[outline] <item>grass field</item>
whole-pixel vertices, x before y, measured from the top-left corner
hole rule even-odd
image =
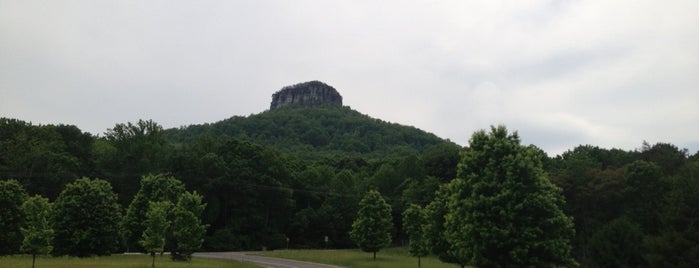
[[[312,262],[329,264],[351,268],[403,268],[418,267],[418,262],[416,257],[411,257],[406,248],[388,248],[377,253],[377,258],[374,262],[372,258],[372,253],[368,253],[357,250],[280,250],[261,253],[258,255],[273,257],[284,258]],[[452,268],[460,266],[441,262],[435,257],[431,256],[422,258],[422,267],[429,268]]]
[[[117,255],[87,258],[37,256],[36,263],[36,268],[135,268],[151,268],[151,256],[138,254],[137,255]],[[168,255],[156,257],[155,264],[156,268],[217,268],[221,267],[228,268],[259,268],[259,266],[232,260],[224,260],[200,258],[194,258],[188,262],[184,262],[172,261]],[[13,256],[0,256],[0,267],[5,268],[26,268],[31,267],[32,259],[30,255],[17,255]]]

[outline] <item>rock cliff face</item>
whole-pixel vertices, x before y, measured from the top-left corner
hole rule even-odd
[[[342,106],[342,96],[332,87],[319,81],[311,81],[290,86],[285,87],[273,94],[270,109],[271,110],[287,106],[296,105],[300,106],[331,105]]]

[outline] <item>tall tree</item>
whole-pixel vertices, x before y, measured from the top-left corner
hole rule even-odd
[[[24,222],[24,215],[21,207],[22,205],[28,197],[27,193],[17,180],[0,180],[0,229],[3,233],[0,237],[0,255],[16,253],[19,249],[22,242],[22,238],[20,229]]]
[[[94,255],[109,255],[115,251],[118,246],[119,236],[118,223],[121,217],[121,208],[118,203],[116,195],[107,180],[83,178],[67,185],[55,201],[52,219],[55,233],[54,240],[54,249],[52,255],[69,255],[83,257]]]
[[[201,248],[207,225],[201,223],[201,215],[206,205],[202,203],[202,196],[196,193],[185,192],[179,199],[174,211],[174,218],[172,226],[174,238],[176,242],[176,248],[171,255],[173,259],[180,260],[190,260],[193,253]]]
[[[23,203],[22,208],[26,217],[26,228],[22,228],[22,232],[24,239],[21,247],[21,251],[27,253],[32,254],[32,268],[35,267],[36,254],[47,254],[51,252],[52,246],[51,247],[54,232],[49,223],[49,219],[51,212],[51,206],[47,199],[40,196],[33,196]]]
[[[542,167],[539,155],[533,149],[521,145],[517,133],[509,134],[505,126],[491,127],[491,132],[479,131],[473,134],[469,148],[463,155],[459,168],[455,194],[450,197],[446,219],[446,228],[447,240],[460,258],[469,259],[470,264],[477,266],[542,266],[573,265],[574,261],[571,256],[570,240],[574,234],[572,219],[564,214],[562,210],[565,201],[557,188],[547,179]]]
[[[411,204],[403,213],[403,229],[409,238],[409,250],[412,256],[418,257],[418,267],[421,267],[421,257],[427,256],[429,253],[429,245],[425,230],[426,226],[426,216],[423,208],[415,204]]]
[[[378,191],[374,190],[369,190],[359,204],[359,209],[356,220],[353,222],[350,236],[364,252],[373,252],[373,259],[376,260],[376,252],[387,246],[391,243],[391,231],[393,227],[391,213],[391,206],[386,202]]]
[[[171,223],[167,218],[168,212],[171,208],[173,206],[171,202],[167,201],[161,201],[159,202],[149,202],[149,208],[146,213],[144,222],[146,227],[141,236],[141,240],[139,240],[139,244],[148,252],[149,252],[152,258],[152,267],[155,268],[155,257],[156,253],[162,253],[164,250],[166,233]]]

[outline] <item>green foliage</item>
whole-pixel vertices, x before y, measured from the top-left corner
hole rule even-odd
[[[652,267],[699,267],[699,229],[697,225],[699,221],[699,178],[699,161],[695,161],[685,164],[670,181],[670,190],[667,196],[666,203],[660,215],[661,226],[659,234],[650,236],[646,241],[645,246],[647,253],[646,258]]]
[[[387,204],[379,192],[375,190],[369,190],[359,204],[359,209],[356,220],[353,222],[350,236],[363,251],[368,252],[373,252],[375,257],[377,252],[391,243],[391,231],[393,227],[391,215],[391,206]]]
[[[90,148],[93,138],[87,133],[82,133],[76,126],[57,125],[35,126],[19,120],[0,118],[0,177],[8,177],[16,179],[32,194],[39,194],[54,200],[65,184],[78,178],[80,174],[88,174],[91,167],[91,152]]]
[[[185,192],[185,188],[182,182],[174,178],[160,174],[158,175],[147,175],[142,177],[139,190],[134,197],[127,210],[126,214],[121,223],[123,235],[126,241],[127,248],[130,250],[141,250],[138,242],[141,238],[141,235],[146,228],[146,225],[144,221],[151,202],[167,201],[173,204],[177,202],[181,195]]]
[[[181,195],[175,208],[174,215],[174,219],[172,224],[173,234],[176,243],[176,247],[172,254],[173,259],[182,260],[190,260],[193,253],[201,248],[207,225],[202,224],[201,219],[201,215],[207,205],[202,203],[202,196],[193,191],[193,193],[187,192]]]
[[[167,218],[169,212],[173,206],[171,202],[167,201],[151,202],[149,204],[149,208],[146,213],[144,221],[146,228],[143,232],[139,241],[139,244],[148,252],[153,256],[156,254],[164,251],[166,233],[171,223]]]
[[[418,267],[422,266],[420,258],[428,255],[430,250],[428,238],[425,231],[426,227],[426,215],[424,211],[419,205],[411,204],[403,213],[403,229],[409,238],[409,251],[411,255],[418,257]]]
[[[445,142],[436,136],[415,128],[398,125],[371,118],[347,107],[324,106],[314,107],[287,107],[268,111],[247,117],[233,117],[213,124],[197,125],[175,130],[168,130],[164,133],[170,141],[178,143],[185,143],[192,140],[205,133],[235,137],[274,147],[284,151],[293,153],[309,159],[320,159],[351,155],[360,155],[375,159],[398,157],[423,151],[430,146]]]
[[[124,205],[128,204],[130,198],[136,194],[141,176],[148,174],[155,174],[163,172],[169,148],[164,138],[162,126],[151,120],[140,120],[136,123],[117,124],[104,133],[104,138],[100,139],[99,146],[95,150],[97,161],[97,173],[111,180],[120,198],[120,203]]]
[[[643,234],[639,226],[626,217],[621,217],[610,222],[597,231],[592,237],[590,243],[590,256],[592,261],[591,266],[594,267],[639,267],[644,265],[642,253]]]
[[[52,212],[51,206],[47,199],[40,196],[33,196],[23,203],[22,208],[26,217],[26,228],[22,228],[22,232],[24,239],[21,248],[22,252],[33,254],[48,254],[52,250],[53,230],[49,223],[49,218]]]
[[[51,206],[47,199],[39,196],[33,196],[23,203],[22,208],[26,217],[26,228],[22,228],[21,230],[24,237],[21,248],[21,251],[27,253],[32,254],[32,267],[35,267],[36,254],[47,254],[51,252],[52,248],[52,242],[54,233],[49,223],[49,219],[51,212]]]
[[[426,233],[432,253],[437,255],[442,262],[455,263],[463,267],[471,260],[468,258],[461,258],[453,248],[447,237],[445,216],[449,213],[449,202],[451,197],[455,191],[457,184],[461,182],[460,180],[455,180],[451,183],[441,185],[435,194],[435,197],[433,201],[425,207],[425,211],[427,222],[426,229]]]
[[[452,254],[461,260],[469,260],[470,264],[478,266],[539,266],[572,265],[570,240],[574,234],[572,219],[564,214],[562,210],[565,201],[554,185],[549,182],[542,168],[538,154],[530,148],[522,146],[516,133],[510,135],[504,126],[492,127],[490,134],[483,131],[475,132],[471,139],[469,149],[464,152],[459,168],[458,179],[453,182],[455,191],[448,202],[448,212],[446,216],[446,237],[451,247]]]
[[[4,255],[8,254],[17,253],[22,242],[22,238],[20,229],[24,224],[24,215],[22,205],[28,197],[27,193],[17,180],[0,180],[0,230],[2,230],[2,235],[0,235],[0,255]]]
[[[69,255],[81,257],[96,255],[108,255],[114,252],[118,246],[119,236],[118,223],[121,217],[120,213],[121,209],[117,201],[117,197],[108,182],[103,180],[83,178],[67,185],[55,201],[52,219],[54,232],[55,232],[53,250],[53,255]]]

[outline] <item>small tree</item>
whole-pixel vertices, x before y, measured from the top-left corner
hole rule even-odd
[[[359,210],[356,220],[353,222],[350,236],[364,252],[373,252],[373,259],[376,260],[376,252],[387,246],[391,243],[391,231],[392,227],[391,207],[383,198],[379,192],[375,190],[369,190],[359,204]]]
[[[144,223],[146,227],[142,234],[142,238],[139,242],[142,247],[152,256],[152,267],[154,267],[155,255],[156,252],[163,252],[165,244],[165,236],[170,223],[167,219],[168,212],[171,208],[173,204],[168,201],[163,201],[159,202],[150,202]]]
[[[415,204],[411,204],[403,213],[403,229],[409,237],[409,250],[412,256],[418,257],[418,267],[421,267],[421,257],[428,255],[430,249],[428,240],[425,232],[426,218],[424,210],[419,206]]]
[[[200,248],[203,242],[203,237],[206,231],[207,225],[201,224],[201,215],[207,204],[202,204],[202,196],[194,192],[185,192],[179,199],[175,208],[173,226],[173,235],[176,241],[176,249],[171,255],[174,260],[189,260],[194,252]]]
[[[53,230],[50,225],[48,220],[51,212],[51,206],[47,199],[40,196],[33,196],[23,203],[22,208],[26,216],[25,221],[27,227],[21,229],[24,239],[21,247],[21,251],[27,253],[32,254],[32,268],[35,267],[35,259],[37,254],[48,254],[52,249]]]

